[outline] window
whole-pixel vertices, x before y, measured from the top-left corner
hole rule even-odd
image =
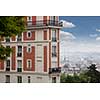
[[[29,58],[29,60],[27,60],[27,68],[31,68],[32,66],[32,62]]]
[[[17,41],[20,42],[22,41],[22,35],[18,35],[17,37]]]
[[[32,34],[29,30],[27,33],[27,37],[30,38],[31,38]]]
[[[52,57],[56,57],[57,56],[56,51],[56,46],[52,46]]]
[[[17,76],[17,83],[22,83],[22,76]]]
[[[52,41],[55,42],[56,42],[56,30],[52,30]]]
[[[30,53],[31,53],[31,45],[29,44],[27,48],[27,52]]]
[[[55,21],[56,17],[55,16],[51,16],[51,22],[50,20],[51,24],[51,25],[55,25]]]
[[[22,57],[22,46],[18,46],[18,50],[17,57]]]
[[[22,60],[17,60],[17,72],[22,72]]]
[[[10,60],[7,60],[6,63],[6,71],[10,71]]]
[[[28,83],[31,83],[31,78],[32,77],[28,76]]]
[[[6,37],[6,42],[10,42],[10,38],[8,37]]]
[[[52,77],[52,83],[56,83],[56,77]]]
[[[10,48],[10,46],[6,46],[6,48]]]
[[[5,83],[10,83],[10,75],[6,75],[5,77],[6,79]]]

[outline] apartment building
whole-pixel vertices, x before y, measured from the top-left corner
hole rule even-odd
[[[0,61],[0,83],[59,83],[60,81],[60,75],[61,69],[59,65],[60,61],[60,54],[59,56],[60,50],[60,41],[59,43],[60,38],[59,35],[60,29],[62,26],[60,22],[59,24],[59,17],[57,16],[27,16],[26,18],[25,16],[26,28],[26,32],[25,30],[22,34],[9,38],[9,37],[4,39],[2,42],[3,45],[8,48],[12,48],[13,51],[7,59],[8,60],[2,61]]]

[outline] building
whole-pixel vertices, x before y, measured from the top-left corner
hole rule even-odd
[[[61,26],[61,25],[59,22],[59,17],[57,16],[27,16],[29,17],[25,17],[26,25],[26,31],[24,32],[20,35],[11,37],[12,38],[5,38],[2,42],[3,45],[9,48],[12,48],[13,50],[13,51],[10,56],[11,57],[8,57],[6,61],[0,61],[0,82],[7,83],[43,83],[60,82],[60,73],[61,69],[59,65],[60,61],[59,54],[59,34]]]

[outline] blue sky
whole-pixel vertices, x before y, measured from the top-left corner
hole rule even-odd
[[[71,28],[66,28],[62,30],[73,33],[73,35],[77,37],[77,41],[83,41],[84,40],[88,42],[91,41],[91,42],[95,42],[95,39],[90,37],[90,34],[98,34],[96,35],[100,36],[100,33],[95,30],[100,28],[100,17],[98,16],[95,17],[95,16],[90,17],[92,16],[88,17],[90,16],[83,17],[85,16],[63,16],[65,17],[60,17],[61,21],[62,19],[68,21],[68,22],[72,22],[76,27],[69,29]]]
[[[62,36],[63,35],[64,33],[65,35],[67,31],[67,34],[66,36],[66,38],[62,38],[60,39],[65,41],[65,44],[60,46],[62,46],[63,49],[63,46],[65,50],[68,50],[69,48],[69,51],[75,52],[79,51],[77,52],[100,52],[100,17],[98,16],[60,16],[60,20],[61,20],[65,21],[65,23],[67,22],[68,26],[69,25],[72,25],[73,23],[74,27],[70,27],[70,28],[67,27],[62,29],[63,33],[61,32]],[[76,37],[70,41],[72,42],[68,43],[70,42],[66,40],[70,39],[68,37],[67,39],[67,35],[70,35],[69,34],[72,36]],[[65,36],[63,36],[60,37],[65,37]],[[70,23],[72,24],[68,24],[68,23]]]

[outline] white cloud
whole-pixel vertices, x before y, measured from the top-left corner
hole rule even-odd
[[[76,26],[71,22],[65,21],[66,20],[62,20],[59,22],[63,22],[63,27],[66,28],[72,28]]]
[[[96,29],[97,32],[100,32],[100,29]]]
[[[60,52],[61,50],[61,55],[68,54],[68,52],[77,53],[75,52],[80,52],[80,53],[84,52],[88,53],[92,53],[97,52],[95,53],[100,53],[100,45],[98,44],[93,43],[95,44],[92,43],[83,43],[77,42],[73,42],[69,44],[68,43],[64,45],[66,46],[62,45],[59,47],[61,47]]]
[[[100,37],[97,37],[96,40],[99,41],[100,41]]]
[[[72,33],[63,31],[60,31],[60,37],[61,41],[68,41],[76,39],[76,38]]]
[[[93,37],[97,37],[97,34],[91,34],[88,36]]]

